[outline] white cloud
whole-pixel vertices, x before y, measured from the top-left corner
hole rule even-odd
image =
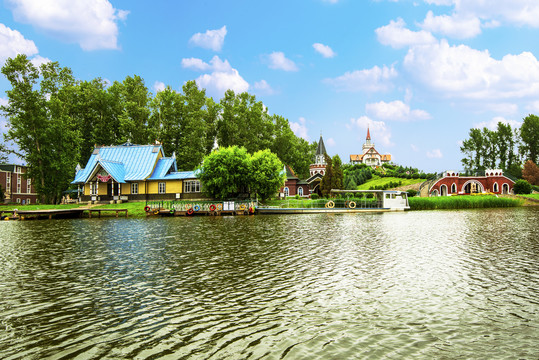
[[[336,56],[336,54],[329,46],[321,44],[322,43],[314,43],[313,46],[314,49],[324,57],[327,58],[332,58]]]
[[[222,28],[215,30],[208,30],[204,33],[197,33],[192,36],[189,41],[193,45],[215,51],[221,51],[227,31],[226,26],[223,26]]]
[[[30,60],[33,65],[37,67],[41,66],[43,64],[51,62],[51,60],[47,58],[45,58],[39,55],[36,55]]]
[[[306,126],[306,119],[302,117],[300,117],[298,122],[289,122],[290,127],[296,136],[300,137],[308,141],[310,141],[308,134],[307,135],[308,130]]]
[[[426,120],[431,118],[430,114],[423,110],[411,110],[409,105],[397,100],[388,103],[383,101],[375,103],[366,104],[366,112],[368,115],[381,120],[407,121],[418,120]]]
[[[397,49],[414,45],[435,43],[437,41],[431,33],[423,30],[415,32],[405,28],[406,24],[402,18],[398,18],[396,21],[391,20],[389,25],[383,26],[375,30],[379,42],[384,45],[388,45],[396,49]]]
[[[479,18],[474,16],[464,16],[457,13],[450,16],[446,15],[434,16],[431,10],[429,11],[424,21],[421,25],[422,29],[432,32],[441,34],[453,38],[462,39],[475,37],[481,33],[481,22]]]
[[[539,112],[539,100],[537,100],[532,102],[526,106],[526,109],[532,112]]]
[[[163,82],[157,81],[156,81],[153,86],[155,93],[157,93],[161,91],[165,90],[166,86]]]
[[[505,119],[504,117],[498,116],[493,118],[489,121],[486,121],[477,123],[472,127],[476,128],[481,129],[485,127],[491,130],[496,130],[497,128],[497,124],[500,122],[507,125],[511,125],[513,129],[517,128],[521,128],[520,127],[522,123],[518,121]]]
[[[457,13],[475,16],[485,20],[494,21],[520,26],[524,25],[534,27],[539,27],[539,2],[535,0],[491,0],[487,1],[483,0],[472,0],[460,1],[455,0],[455,9]]]
[[[239,93],[247,91],[249,88],[249,84],[240,76],[238,71],[231,66],[227,60],[221,60],[218,56],[214,56],[210,62],[210,64],[208,64],[199,59],[182,59],[182,66],[195,70],[208,71],[212,72],[209,74],[204,74],[200,76],[195,80],[198,85],[206,89],[210,94],[217,95],[223,95],[226,90],[230,89]]]
[[[371,139],[376,143],[378,142],[385,146],[392,146],[391,139],[391,132],[384,121],[375,121],[371,119],[367,116],[362,116],[356,119],[352,118],[348,124],[346,124],[346,128],[351,131],[358,129],[362,130],[358,134],[358,139],[364,140],[366,135],[367,129],[369,129],[371,135]]]
[[[393,86],[391,79],[395,78],[398,74],[394,67],[389,68],[384,65],[383,68],[376,66],[370,69],[358,70],[351,72],[347,72],[343,75],[336,78],[328,78],[323,80],[323,82],[336,88],[337,91],[351,91],[349,92],[364,91],[371,92],[386,91],[392,88]]]
[[[412,150],[412,151],[417,152],[419,151],[419,149],[416,145],[412,144],[410,146]]]
[[[42,0],[38,1],[30,0],[7,0],[8,5],[13,12],[14,18],[18,21],[30,24],[46,33],[68,42],[78,43],[83,50],[109,49],[118,49],[117,39],[118,35],[117,21],[126,19],[128,11],[115,9],[108,0]]]
[[[286,57],[283,52],[274,52],[268,56],[269,63],[269,67],[272,69],[282,70],[287,71],[297,71],[299,70],[295,63],[291,60],[287,58]]]
[[[325,143],[330,147],[332,147],[336,145],[336,141],[332,138],[328,138]]]
[[[8,58],[13,58],[20,54],[26,54],[27,56],[31,56],[37,54],[38,50],[34,42],[30,40],[25,39],[23,35],[19,31],[13,30],[0,23],[0,61],[3,65]]]
[[[254,83],[254,89],[261,93],[265,94],[270,95],[274,94],[275,92],[272,88],[266,81],[267,80],[262,80]]]
[[[410,48],[404,60],[404,67],[416,80],[432,90],[439,92],[448,97],[482,99],[495,99],[518,98],[539,95],[539,62],[531,52],[524,52],[518,55],[506,55],[500,60],[493,59],[487,50],[481,51],[473,49],[465,45],[450,46],[446,40],[442,40],[438,43],[429,45],[415,46]]]
[[[210,65],[206,63],[202,60],[197,58],[186,58],[182,59],[182,67],[191,69],[199,71],[206,71],[211,69],[211,65]]]
[[[427,151],[426,156],[429,158],[442,158],[443,156],[442,151],[438,149],[434,149],[430,151]]]

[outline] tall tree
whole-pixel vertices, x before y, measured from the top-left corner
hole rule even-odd
[[[497,128],[496,149],[499,159],[498,168],[506,170],[511,164],[515,162],[516,158],[514,151],[515,149],[515,141],[512,129],[510,125],[498,121]]]
[[[459,149],[467,156],[461,160],[461,161],[466,170],[484,170],[483,163],[484,152],[483,149],[483,145],[485,141],[481,130],[475,128],[471,128],[469,134],[469,139],[464,140],[462,145]]]
[[[137,75],[132,76],[127,76],[122,83],[115,81],[111,87],[110,91],[119,97],[121,108],[121,114],[119,118],[121,137],[121,142],[129,141],[135,144],[146,144],[155,140],[149,138],[148,123],[150,113],[148,105],[150,98],[150,94],[142,78]]]
[[[332,174],[333,172],[332,187],[334,189],[343,189],[343,185],[344,177],[342,166],[342,162],[339,156],[335,155],[332,159]]]
[[[41,197],[41,201],[50,202],[57,202],[61,197],[61,192],[66,189],[73,176],[73,171],[79,157],[80,134],[74,116],[74,90],[76,82],[69,68],[61,68],[57,62],[51,62],[41,65],[39,69],[34,66],[25,55],[19,55],[13,59],[8,59],[2,68],[2,72],[11,84],[12,89],[7,91],[8,105],[0,107],[7,118],[10,128],[5,136],[6,140],[13,140],[22,152],[23,158],[28,166],[28,176],[33,179],[37,191]]]
[[[539,185],[539,168],[532,160],[528,160],[524,165],[522,172],[522,177],[532,185]]]
[[[523,121],[523,123],[520,128],[520,137],[522,142],[521,151],[522,155],[528,160],[532,160],[534,163],[538,163],[539,151],[539,117],[535,115],[528,115]]]
[[[332,159],[327,154],[325,155],[326,165],[325,172],[320,184],[320,189],[322,196],[326,197],[330,194],[333,184],[333,172]]]
[[[283,165],[279,158],[269,150],[267,149],[255,152],[251,157],[250,174],[250,188],[251,192],[256,194],[263,200],[267,199],[276,194],[286,179],[285,175],[282,171]]]

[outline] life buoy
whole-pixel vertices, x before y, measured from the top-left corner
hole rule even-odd
[[[175,213],[175,209],[174,208],[170,210],[170,214],[174,215]]]
[[[345,207],[349,207],[349,205],[351,201],[347,200],[345,202]]]
[[[213,212],[214,211],[216,210],[216,206],[213,204],[212,203],[209,207],[209,210]]]
[[[350,201],[349,204],[349,208],[353,208],[352,209],[356,207],[356,203],[354,201]]]
[[[223,207],[222,203],[218,203],[216,207],[218,211],[221,211]]]
[[[245,210],[246,209],[246,205],[245,204],[241,204],[239,207],[240,210]]]
[[[145,206],[144,211],[146,212],[150,212],[151,209],[150,206]]]
[[[195,205],[193,209],[194,209],[194,211],[198,212],[200,209],[200,207],[197,203],[197,205]]]
[[[185,210],[187,210],[193,207],[192,206],[191,204],[185,204],[184,206]]]
[[[187,211],[187,214],[190,215],[194,214],[194,212],[193,208],[189,208]]]
[[[330,200],[331,201],[328,201],[325,205],[326,208],[334,208],[335,204],[334,202]]]
[[[158,215],[159,213],[159,209],[155,209],[153,212],[154,215]]]
[[[253,207],[250,207],[249,209],[249,213],[252,214],[254,214],[255,210]]]

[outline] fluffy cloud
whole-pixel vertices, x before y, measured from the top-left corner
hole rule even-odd
[[[255,82],[254,87],[255,90],[260,93],[270,95],[274,94],[275,92],[271,87],[266,81],[267,80],[262,80],[258,82]]]
[[[26,54],[27,56],[31,56],[37,54],[38,50],[34,42],[30,40],[25,39],[23,35],[19,32],[11,29],[0,23],[0,61],[3,65],[7,58],[13,58],[19,54]]]
[[[370,69],[358,70],[351,72],[347,72],[343,75],[336,78],[328,78],[323,80],[323,82],[334,87],[338,91],[348,91],[352,92],[361,91],[371,92],[386,91],[393,87],[391,80],[396,77],[398,74],[394,67],[388,68],[385,64],[382,68],[375,66]]]
[[[192,36],[189,41],[193,45],[215,51],[221,51],[227,31],[226,26],[223,26],[222,28],[215,30],[208,30],[204,33],[197,33]]]
[[[157,93],[161,91],[165,90],[166,86],[163,82],[157,81],[156,81],[153,86],[155,93]]]
[[[423,110],[411,110],[409,105],[401,101],[393,101],[388,103],[383,101],[381,102],[366,104],[366,112],[368,115],[381,120],[409,121],[414,120],[424,120],[432,118],[429,113]]]
[[[211,71],[211,74],[204,74],[200,76],[195,80],[199,86],[205,88],[210,94],[217,95],[223,95],[226,90],[230,89],[236,92],[246,92],[249,88],[249,84],[240,76],[238,71],[231,66],[227,60],[221,60],[218,56],[214,56],[210,62],[210,64],[206,63],[199,59],[182,59],[182,67],[204,71]],[[198,64],[195,66],[192,64]]]
[[[442,158],[443,156],[443,155],[440,149],[434,149],[430,151],[427,151],[426,156],[429,158]]]
[[[274,52],[268,56],[269,66],[272,70],[273,69],[288,71],[297,71],[299,70],[295,63],[291,60],[287,58],[283,52]]]
[[[381,121],[375,121],[367,116],[362,116],[356,119],[352,118],[348,124],[346,124],[346,128],[351,131],[355,130],[360,129],[358,135],[358,139],[364,140],[366,135],[367,129],[371,130],[370,131],[371,137],[374,142],[378,142],[385,146],[392,146],[391,139],[391,130],[387,127],[385,122]]]
[[[390,24],[376,29],[375,32],[376,32],[378,41],[384,45],[388,45],[396,49],[414,45],[435,43],[437,41],[430,32],[422,30],[417,32],[412,31],[406,28],[406,25],[403,19],[400,18],[395,21],[390,21]]]
[[[483,0],[473,0],[459,1],[455,0],[455,9],[457,13],[467,16],[475,16],[488,21],[497,21],[520,26],[524,25],[534,27],[539,27],[539,2],[535,0],[491,0],[487,1]]]
[[[330,147],[332,147],[336,145],[336,141],[332,138],[328,138],[326,142],[326,144]]]
[[[324,57],[327,58],[331,58],[336,56],[336,54],[329,46],[321,44],[322,43],[315,43],[314,45],[313,43],[313,48]]]
[[[42,0],[38,1],[30,0],[8,0],[7,3],[13,12],[14,18],[18,21],[31,24],[35,27],[49,34],[68,42],[78,43],[83,50],[106,49],[117,49],[118,26],[117,21],[126,19],[128,11],[115,9],[108,0]]]
[[[474,16],[464,16],[457,13],[450,16],[446,15],[436,16],[433,15],[432,11],[429,11],[424,21],[421,25],[422,29],[432,32],[439,33],[446,36],[459,39],[472,38],[481,33],[481,23],[480,19]]]
[[[308,141],[310,141],[310,139],[307,133],[308,131],[306,126],[306,122],[305,118],[301,117],[300,117],[298,122],[290,122],[289,124],[291,129],[294,133],[295,135],[304,139]]]
[[[507,125],[511,125],[513,129],[517,128],[521,128],[520,127],[522,123],[518,121],[512,120],[508,120],[503,117],[498,116],[493,118],[489,121],[480,122],[475,124],[474,127],[475,128],[481,129],[485,127],[491,130],[496,130],[497,128],[497,124],[500,122]]]
[[[482,51],[476,50],[464,45],[450,46],[445,39],[435,44],[416,46],[410,48],[404,60],[404,67],[418,82],[422,83],[428,88],[442,93],[448,97],[455,97],[481,99],[492,99],[519,98],[539,95],[539,62],[531,52],[524,52],[518,55],[506,55],[500,60],[492,59],[488,50]]]

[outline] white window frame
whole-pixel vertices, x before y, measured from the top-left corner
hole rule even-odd
[[[31,192],[31,179],[27,179],[27,194],[30,194]]]
[[[287,197],[289,196],[289,189],[288,187],[284,187],[284,191],[282,192],[284,192],[284,196]]]
[[[198,180],[187,180],[189,181],[184,181],[184,192],[187,193],[197,193],[201,192],[201,188],[200,181]]]
[[[7,173],[6,182],[6,188],[8,193],[11,193],[12,189],[11,191],[11,174],[9,173]]]
[[[131,183],[131,187],[130,185],[131,190],[131,194],[134,195],[138,195],[139,193],[139,188],[138,183]]]
[[[300,186],[298,189],[298,194],[299,196],[303,196],[303,188]]]
[[[161,194],[165,194],[166,192],[166,183],[164,182],[159,182],[158,185],[158,193]]]
[[[90,195],[95,196],[97,195],[98,190],[98,186],[96,182],[95,183],[91,183],[90,186]]]
[[[17,193],[21,193],[21,188],[22,184],[20,175],[18,175],[17,178]]]
[[[29,205],[31,204],[31,199],[29,198],[27,198],[27,200],[26,204]]]

